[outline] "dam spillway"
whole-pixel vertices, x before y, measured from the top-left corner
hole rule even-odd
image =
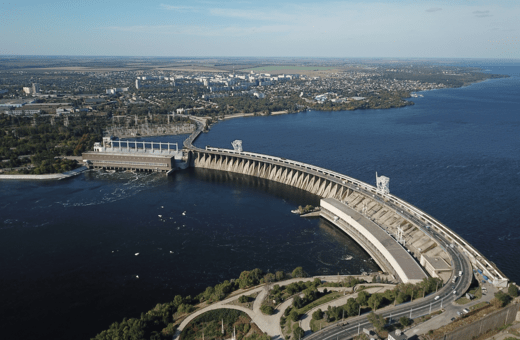
[[[392,235],[400,234],[407,248],[428,272],[432,276],[441,278],[445,283],[454,273],[447,269],[453,261],[445,247],[456,248],[467,257],[475,269],[480,269],[495,286],[506,287],[509,279],[492,263],[460,236],[428,214],[393,195],[380,193],[374,186],[336,172],[308,164],[279,157],[228,149],[208,147],[201,149],[185,143],[185,159],[192,167],[237,173],[261,178],[295,187],[309,192],[323,198],[332,198],[347,205],[362,214]],[[435,237],[434,233],[438,233],[447,243],[441,242],[439,237]],[[388,266],[383,265],[381,269],[388,270]],[[391,272],[397,273],[396,267]],[[379,261],[380,267],[384,261]]]

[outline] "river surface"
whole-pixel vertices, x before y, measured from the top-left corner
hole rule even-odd
[[[294,188],[241,175],[198,169],[187,169],[167,178],[164,174],[87,172],[69,180],[53,182],[13,181],[0,182],[0,328],[7,339],[35,337],[43,339],[87,339],[124,317],[136,317],[159,302],[171,301],[176,294],[195,295],[210,285],[239,276],[240,272],[258,267],[265,271],[290,270],[300,265],[310,274],[358,274],[365,271],[375,271],[379,268],[360,247],[321,219],[301,219],[289,211],[300,205],[318,204],[318,197]],[[520,282],[520,65],[484,66],[492,73],[509,74],[511,78],[490,80],[462,88],[422,92],[423,98],[412,98],[416,105],[397,109],[338,112],[306,112],[288,115],[239,118],[219,123],[196,140],[195,145],[230,148],[233,140],[242,139],[244,151],[263,153],[309,163],[340,172],[371,184],[375,184],[375,172],[390,177],[391,192],[429,213],[457,232],[495,263],[513,281]],[[147,139],[182,143],[185,136],[164,136]],[[343,259],[352,254],[352,261]]]

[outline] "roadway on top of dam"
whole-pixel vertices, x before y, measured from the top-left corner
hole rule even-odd
[[[366,183],[333,171],[301,162],[294,161],[279,157],[241,151],[241,152],[227,149],[208,147],[202,149],[191,146],[188,150],[192,152],[202,154],[207,156],[214,155],[240,158],[245,160],[268,163],[297,171],[304,172],[310,175],[322,178],[338,185],[360,193],[388,207],[404,218],[412,222],[420,228],[422,232],[432,238],[432,229],[445,236],[447,240],[439,244],[446,248],[451,244],[461,247],[470,258],[488,277],[499,280],[502,285],[507,283],[507,278],[495,265],[485,258],[482,254],[456,233],[431,216],[405,201],[400,199],[392,194],[388,194],[383,196],[378,193],[375,187]]]
[[[415,224],[427,236],[434,240],[435,232],[445,237],[444,242],[438,242],[445,251],[451,245],[460,247],[474,265],[479,268],[489,277],[496,280],[496,284],[507,285],[508,279],[499,269],[482,254],[456,233],[431,216],[407,202],[391,194],[380,195],[374,186],[345,175],[316,166],[283,158],[255,153],[218,148],[208,147],[202,149],[194,146],[193,143],[202,132],[207,121],[198,117],[188,116],[196,122],[197,128],[183,143],[185,150],[197,153],[241,158],[251,161],[263,162],[285,167],[292,170],[304,172],[311,175],[325,179],[335,184],[360,193],[393,210],[399,215]]]
[[[185,141],[184,146],[188,152],[198,153],[206,157],[212,157],[216,156],[241,158],[248,161],[269,163],[276,166],[282,166],[292,170],[302,172],[325,179],[331,182],[362,194],[390,208],[405,219],[411,221],[420,228],[422,232],[433,240],[436,240],[443,250],[447,252],[452,260],[453,273],[463,272],[459,279],[454,283],[447,282],[437,293],[418,300],[393,307],[388,307],[380,314],[384,317],[390,317],[394,320],[402,316],[413,318],[430,313],[439,309],[463,295],[469,287],[473,278],[472,263],[476,268],[480,268],[493,279],[495,284],[504,286],[508,281],[501,271],[461,237],[438,221],[409,203],[389,194],[382,195],[377,192],[376,188],[368,184],[350,177],[319,167],[278,157],[240,151],[208,147],[201,149],[193,146],[192,144],[202,131],[202,123],[197,123],[197,130]],[[365,315],[349,319],[350,324],[342,327],[329,327],[310,335],[310,339],[333,339],[339,337],[351,337],[359,333],[360,327],[371,326]]]

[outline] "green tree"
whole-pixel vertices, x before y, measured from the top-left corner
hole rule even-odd
[[[518,290],[516,285],[514,284],[510,284],[508,288],[508,294],[513,298],[518,296]]]
[[[396,294],[394,290],[387,289],[383,294],[383,297],[390,303],[391,303],[395,300],[396,296],[395,294]]]
[[[238,300],[240,303],[244,303],[248,302],[249,298],[247,296],[243,295],[241,295]]]
[[[410,296],[403,292],[399,292],[397,295],[396,300],[395,300],[397,304],[400,304],[407,301],[408,300]]]
[[[266,283],[274,282],[276,280],[275,275],[276,274],[271,273],[267,273],[263,278],[263,282]]]
[[[345,311],[348,315],[349,316],[354,316],[358,315],[359,311],[360,305],[354,298],[349,298],[344,306]]]
[[[367,302],[370,307],[375,311],[380,306],[382,301],[383,301],[383,297],[379,294],[376,293],[371,295]]]
[[[298,309],[302,307],[304,303],[300,297],[301,296],[297,295],[293,298],[293,302],[292,305],[296,308]]]
[[[302,267],[296,267],[292,272],[292,276],[293,278],[304,277],[304,272]]]
[[[260,309],[261,309],[262,313],[267,314],[265,315],[270,315],[274,314],[274,308],[272,306],[266,305],[262,305]]]
[[[299,326],[295,328],[293,332],[293,339],[298,340],[304,337],[305,331],[300,327]]]
[[[244,288],[255,285],[259,284],[261,278],[262,278],[263,274],[262,270],[261,270],[257,268],[251,271],[243,271],[240,275],[239,279],[237,280],[241,289]]]
[[[378,331],[382,331],[383,330],[386,323],[384,318],[380,315],[373,312],[370,312],[368,316],[367,317],[368,319],[372,324]]]
[[[369,293],[365,291],[360,291],[362,292],[359,292],[357,297],[356,300],[361,306],[366,306],[370,295]]]
[[[406,327],[410,325],[411,321],[408,317],[404,316],[403,316],[399,319],[399,323],[404,327]]]
[[[297,311],[293,309],[290,313],[289,316],[290,319],[294,322],[298,321],[299,317],[300,317],[300,315]]]
[[[498,291],[498,292],[494,294],[495,298],[497,301],[497,305],[500,307],[502,307],[506,305],[510,302],[511,298],[508,294],[503,293],[502,291]]]
[[[320,309],[316,310],[312,315],[312,319],[315,320],[319,320],[323,319],[323,314],[324,314],[322,310]]]

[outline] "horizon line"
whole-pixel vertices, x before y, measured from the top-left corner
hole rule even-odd
[[[84,57],[91,58],[95,57],[116,58],[188,58],[203,59],[214,58],[227,59],[232,58],[243,59],[247,58],[256,59],[284,59],[288,58],[309,59],[404,59],[408,60],[412,59],[417,60],[463,60],[467,59],[476,60],[507,60],[511,61],[516,60],[520,61],[520,58],[479,57],[341,57],[307,56],[157,56],[123,55],[68,55],[64,54],[50,55],[39,55],[37,54],[33,55],[29,54],[25,55],[11,54],[6,54],[4,55],[0,55],[0,58],[11,57],[66,57],[75,58]]]

